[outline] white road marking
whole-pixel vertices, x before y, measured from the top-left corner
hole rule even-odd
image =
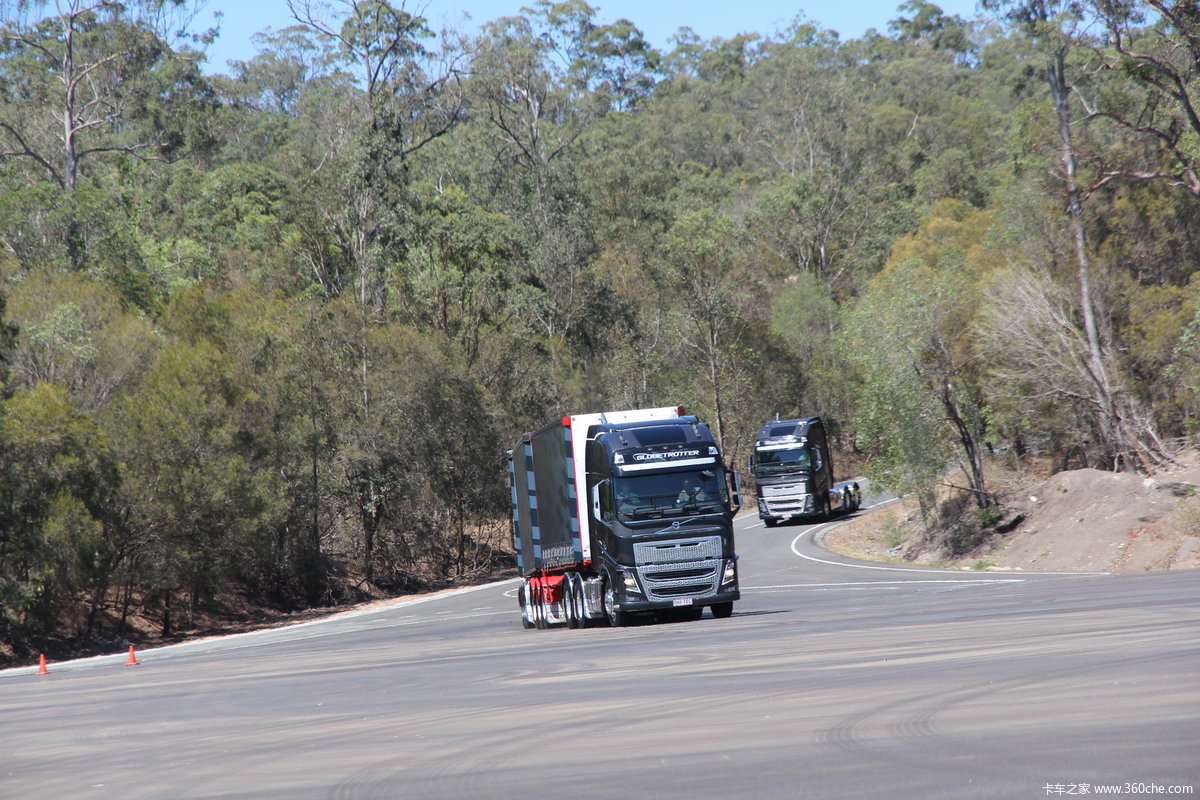
[[[935,586],[945,584],[972,584],[1013,583],[1026,582],[1027,578],[1009,578],[977,579],[973,578],[959,579],[955,578],[940,581],[918,580],[844,582],[828,583],[794,584],[756,586],[743,587],[742,591],[763,591],[789,589],[830,588],[885,587],[918,584],[930,586]]]
[[[799,543],[806,535],[822,533],[827,529],[836,525],[840,521],[832,521],[805,530],[795,537],[791,544],[791,551],[799,557],[812,562],[848,568],[911,573],[935,573],[945,575],[954,571],[947,569],[930,569],[911,567],[888,566],[841,562],[823,559],[801,553],[797,548]],[[1039,575],[1094,576],[1109,575],[1109,572],[1038,572],[1033,574]],[[982,578],[978,579],[966,579],[965,582],[988,581],[997,581],[993,578]]]

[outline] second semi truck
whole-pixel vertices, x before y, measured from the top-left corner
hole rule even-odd
[[[740,505],[740,484],[737,474],[727,469],[709,428],[681,408],[656,408],[569,416],[522,436],[508,458],[514,545],[523,582],[518,593],[524,628],[556,626],[582,627],[597,619],[619,627],[640,613],[697,620],[707,606],[715,617],[728,617],[740,597],[732,520]]]
[[[780,420],[777,414],[775,420],[764,423],[755,437],[754,448],[749,458],[749,469],[756,482],[756,491],[759,517],[769,527],[787,519],[813,517],[826,519],[834,512],[850,513],[861,506],[861,489],[856,481],[834,482],[833,463],[828,449],[825,429],[820,417]]]

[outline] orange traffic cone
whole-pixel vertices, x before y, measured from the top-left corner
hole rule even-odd
[[[41,653],[40,657],[38,670],[36,674],[41,675],[49,674],[49,670],[47,668],[47,664],[45,655]]]
[[[130,644],[129,651],[126,666],[138,665],[141,663],[136,659],[134,646]]]

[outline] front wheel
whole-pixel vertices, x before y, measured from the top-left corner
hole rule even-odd
[[[729,618],[732,614],[733,610],[733,602],[716,603],[710,607],[713,617],[719,619]]]
[[[606,616],[611,627],[622,627],[626,625],[628,620],[628,615],[623,611],[617,608],[615,594],[612,584],[610,579],[606,577],[603,596],[603,605]]]

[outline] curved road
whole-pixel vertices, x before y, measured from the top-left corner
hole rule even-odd
[[[545,796],[563,798],[1042,798],[1117,786],[1126,797],[1165,794],[1179,786],[1200,792],[1200,575],[1195,571],[1130,575],[979,573],[864,564],[828,554],[813,541],[824,526],[763,527],[753,515],[742,515],[737,526],[743,596],[730,619],[578,630],[522,630],[512,581],[285,628],[137,652],[140,665],[125,667],[126,655],[51,665],[47,676],[28,668],[0,672],[0,798],[508,798]]]

